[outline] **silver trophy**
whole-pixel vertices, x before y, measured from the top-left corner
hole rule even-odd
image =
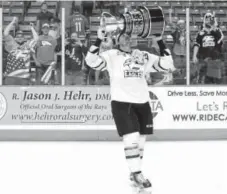
[[[102,15],[100,21],[100,26],[104,27],[106,32],[111,32],[120,31],[120,33],[126,33],[129,35],[135,36],[135,35],[142,38],[146,38],[150,36],[150,35],[154,35],[158,36],[162,35],[164,31],[165,25],[164,15],[161,7],[157,6],[152,7],[148,8],[144,6],[141,6],[136,9],[122,14],[120,18],[118,18],[112,15],[107,12],[102,13]]]

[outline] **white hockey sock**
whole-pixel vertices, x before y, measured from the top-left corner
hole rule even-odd
[[[140,158],[140,165],[142,169],[142,163],[144,151],[144,147],[146,142],[146,135],[140,135],[139,140],[139,144]]]
[[[130,172],[134,173],[135,172],[140,172],[141,170],[140,159],[139,142],[139,133],[137,132],[135,133],[128,134],[123,136],[124,148],[125,152],[126,160],[127,161]]]

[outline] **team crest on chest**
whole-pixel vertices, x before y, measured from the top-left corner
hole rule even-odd
[[[131,58],[127,59],[126,59],[123,65],[124,77],[127,78],[143,78],[144,65],[139,64],[135,63],[135,61]]]

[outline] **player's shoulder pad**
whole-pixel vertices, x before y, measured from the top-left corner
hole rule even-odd
[[[98,47],[94,45],[92,45],[89,50],[89,52],[94,53],[92,54],[97,54],[99,51],[99,47]]]

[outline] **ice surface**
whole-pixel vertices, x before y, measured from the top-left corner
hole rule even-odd
[[[54,142],[50,143],[44,142],[16,143],[2,142],[0,145],[0,193],[3,194],[132,194],[131,189],[128,184],[128,169],[124,157],[123,148],[121,142]],[[144,174],[151,179],[153,186],[153,194],[227,194],[227,141],[216,142],[208,141],[206,142],[150,142],[146,144],[144,156]]]

